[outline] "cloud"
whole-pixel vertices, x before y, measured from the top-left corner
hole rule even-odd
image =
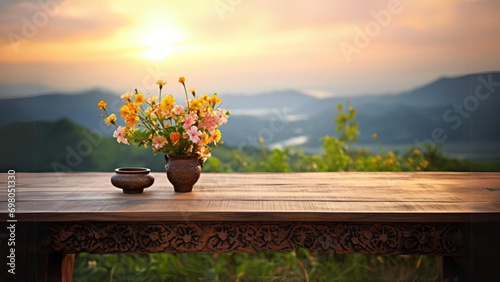
[[[21,37],[26,38],[32,41],[47,42],[63,42],[73,40],[98,40],[110,36],[115,32],[117,28],[124,26],[128,23],[127,18],[121,15],[108,10],[104,1],[98,4],[85,1],[71,0],[62,1],[52,0],[41,0],[39,1],[9,1],[3,2],[0,6],[0,17],[2,20],[0,27],[0,34],[6,34],[13,33]],[[8,37],[2,37],[3,43],[6,43]]]

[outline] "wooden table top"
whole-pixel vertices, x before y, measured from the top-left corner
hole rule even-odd
[[[176,222],[199,221],[302,221],[353,222],[467,222],[500,221],[500,173],[406,172],[348,172],[312,173],[203,173],[191,193],[175,193],[164,172],[154,172],[155,183],[141,194],[125,194],[110,184],[111,173],[16,173],[16,217],[17,221],[58,222],[93,221],[172,221]],[[1,192],[0,215],[7,219],[7,174],[0,174]]]

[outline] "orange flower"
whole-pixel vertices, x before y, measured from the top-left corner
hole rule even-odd
[[[210,136],[208,134],[204,133],[203,132],[200,136],[201,141],[200,141],[199,145],[203,146],[209,143],[209,140]]]
[[[178,81],[180,81],[178,82],[184,84],[185,82],[185,78],[184,77],[180,77]]]
[[[132,128],[133,127],[138,123],[137,121],[139,120],[139,116],[135,115],[130,115],[125,118],[125,122],[127,125],[128,126]]]
[[[125,105],[124,104],[120,110],[120,112],[121,116],[125,118],[125,122],[129,127],[133,127],[137,124],[137,120],[139,120],[139,116],[137,115],[138,111],[137,107],[131,102],[127,102]]]
[[[170,139],[173,145],[175,145],[179,142],[180,138],[180,133],[178,132],[171,132],[170,135]]]
[[[100,109],[104,109],[106,106],[107,105],[105,101],[101,100],[98,104],[98,105]]]

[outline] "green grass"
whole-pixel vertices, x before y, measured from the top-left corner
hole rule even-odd
[[[305,281],[307,276],[312,281],[437,281],[439,277],[436,257],[426,256],[350,255],[317,254],[313,255],[302,249],[297,249],[289,253],[260,253],[222,254],[160,254],[140,255],[136,254],[124,255],[96,255],[84,253],[78,254],[75,261],[74,280],[79,281]]]

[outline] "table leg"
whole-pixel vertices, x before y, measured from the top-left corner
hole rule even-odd
[[[56,281],[69,282],[73,281],[73,270],[74,266],[75,254],[64,254],[60,252],[49,253],[47,267],[47,281]]]
[[[468,272],[465,267],[464,262],[464,257],[448,256],[440,256],[439,259],[440,275],[441,281],[455,282],[456,281],[468,281]]]
[[[61,273],[62,281],[65,282],[72,282],[73,280],[73,273],[75,257],[75,254],[64,254],[62,261],[61,269]]]
[[[500,276],[499,266],[500,264],[500,222],[490,222],[486,223],[475,223],[471,224],[467,233],[466,240],[468,248],[467,253],[467,264],[470,269],[469,277],[469,281],[497,281]]]

